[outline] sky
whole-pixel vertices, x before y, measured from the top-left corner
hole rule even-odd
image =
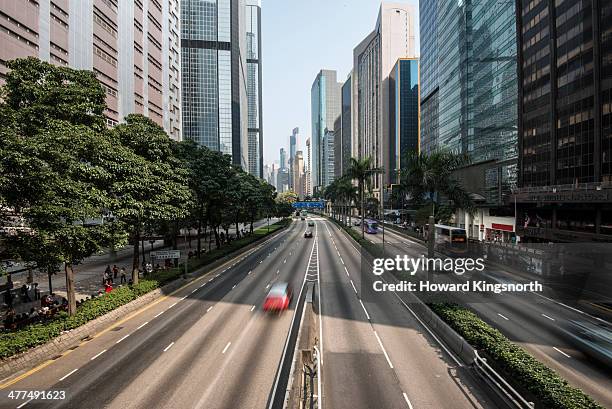
[[[293,128],[299,127],[298,151],[305,148],[305,141],[310,135],[310,90],[317,73],[322,69],[332,69],[338,71],[338,81],[343,83],[352,68],[353,48],[368,34],[374,29],[380,4],[378,0],[262,0],[262,49],[263,97],[264,163],[268,164],[279,160],[279,151],[282,146],[288,151],[289,137]],[[418,0],[395,0],[398,2],[418,5]]]

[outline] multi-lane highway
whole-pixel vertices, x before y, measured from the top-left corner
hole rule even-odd
[[[567,320],[586,321],[596,323],[600,320],[576,309],[534,293],[506,294],[502,297],[482,298],[473,294],[453,293],[454,300],[464,303],[477,312],[480,317],[497,328],[511,340],[521,345],[535,357],[556,371],[573,385],[580,388],[606,407],[612,407],[612,377],[608,368],[586,355],[571,343],[565,331]],[[386,252],[396,254],[417,257],[426,253],[426,249],[422,244],[386,228],[385,233]],[[525,278],[518,277],[498,267],[491,267],[486,269],[488,280],[492,282],[523,282]],[[460,282],[465,279],[453,274],[442,274],[435,277],[438,282]],[[382,244],[382,234],[366,235],[373,243]]]
[[[197,280],[120,321],[68,353],[3,384],[1,407],[48,408],[266,408],[269,402],[297,299],[293,299],[290,310],[280,315],[263,314],[261,306],[269,288],[275,281],[288,281],[297,295],[308,270],[309,278],[320,278],[322,371],[322,395],[320,405],[331,408],[480,408],[495,407],[466,368],[449,355],[399,301],[388,294],[381,294],[381,299],[364,301],[360,296],[360,253],[342,232],[329,221],[318,219],[312,229],[316,237],[305,239],[306,221],[296,221],[285,231]],[[66,399],[53,401],[19,400],[11,401],[6,398],[10,390],[64,390]]]

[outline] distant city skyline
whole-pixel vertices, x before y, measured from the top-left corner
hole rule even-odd
[[[264,104],[265,109],[264,124],[266,131],[264,142],[264,163],[269,164],[278,159],[279,149],[283,146],[288,152],[290,145],[289,136],[295,127],[300,127],[300,136],[296,149],[306,151],[305,140],[311,136],[310,90],[313,80],[322,69],[337,70],[339,81],[345,81],[353,65],[353,50],[375,25],[381,2],[368,0],[336,1],[314,0],[309,2],[293,2],[267,1],[262,4],[262,59],[266,67],[263,73]],[[334,20],[334,24],[327,24],[314,31],[310,22],[320,19],[320,10],[325,10],[326,15],[344,17]],[[396,2],[418,5],[418,0],[397,0]],[[417,56],[419,51],[417,38]]]

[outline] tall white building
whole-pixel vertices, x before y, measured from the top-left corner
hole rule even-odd
[[[378,175],[373,181],[373,194],[379,198],[382,185],[390,182],[393,171],[390,167],[390,100],[389,75],[399,58],[416,58],[416,24],[417,10],[416,6],[403,3],[382,2],[375,29],[353,50],[354,59],[352,77],[352,115],[353,155],[360,158],[371,157],[375,167],[383,167],[386,171],[385,175]]]

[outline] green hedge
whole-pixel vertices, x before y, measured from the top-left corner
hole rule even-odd
[[[30,325],[22,329],[12,332],[7,332],[0,334],[0,358],[6,358],[48,341],[58,336],[64,331],[70,330],[78,327],[117,308],[134,300],[144,294],[153,290],[158,287],[158,282],[149,280],[142,280],[138,285],[120,287],[105,295],[83,302],[74,316],[70,317],[63,311],[53,319]]]
[[[17,331],[0,333],[0,359],[4,359],[25,351],[31,348],[45,343],[54,338],[59,336],[62,332],[76,328],[90,321],[108,313],[167,283],[176,279],[182,275],[182,267],[156,272],[140,281],[137,285],[119,287],[107,294],[83,302],[79,307],[75,315],[70,317],[64,312],[60,313],[53,319],[30,325]],[[266,227],[255,230],[253,235],[245,237],[219,249],[212,250],[199,259],[190,259],[190,271],[198,268],[217,260],[273,232],[290,224],[291,219],[284,219],[270,226],[269,233]]]
[[[571,386],[555,372],[537,360],[520,347],[510,341],[500,332],[483,321],[473,312],[467,308],[454,304],[444,303],[442,304],[429,304],[429,307],[474,347],[481,352],[491,360],[491,365],[502,371],[507,379],[519,389],[528,391],[540,405],[536,406],[554,409],[604,409],[581,390]]]
[[[344,225],[337,220],[331,217],[327,218],[332,221],[346,232],[363,248],[373,257],[382,257],[382,246],[373,243],[367,239],[362,238],[361,234],[354,229],[350,226]]]

